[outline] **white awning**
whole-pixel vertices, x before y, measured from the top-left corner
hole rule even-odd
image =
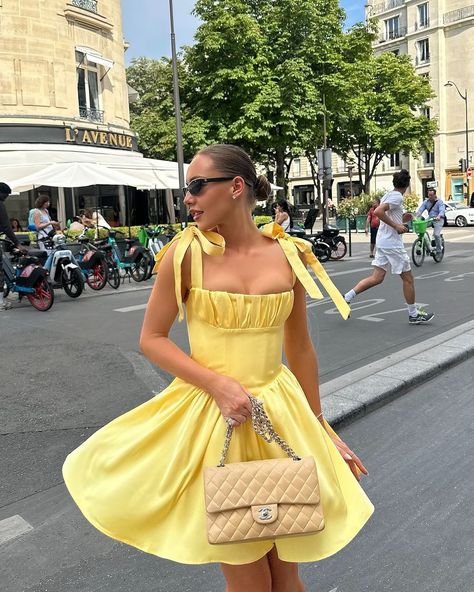
[[[102,148],[47,144],[0,144],[0,180],[14,186],[15,181],[32,174],[41,171],[53,163],[91,163],[103,165],[110,169],[132,175],[143,182],[136,185],[138,189],[179,189],[178,167],[176,162],[145,158],[139,153]],[[189,165],[184,164],[185,172]]]
[[[101,65],[108,69],[110,69],[114,65],[113,61],[103,56],[97,51],[90,48],[81,46],[77,46],[76,51],[84,53],[88,61]]]

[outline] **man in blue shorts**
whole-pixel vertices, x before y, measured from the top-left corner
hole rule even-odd
[[[410,184],[410,176],[407,170],[403,169],[393,175],[393,182],[394,190],[385,194],[374,213],[381,220],[376,240],[376,253],[372,265],[374,269],[372,275],[362,280],[351,290],[344,295],[346,302],[350,303],[355,296],[383,282],[389,266],[392,273],[400,276],[403,283],[403,291],[408,310],[409,324],[425,324],[433,319],[434,315],[416,307],[415,300],[415,293],[414,280],[411,270],[410,259],[404,247],[402,236],[408,229],[403,223],[403,196]]]

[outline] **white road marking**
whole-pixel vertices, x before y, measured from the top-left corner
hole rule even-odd
[[[470,276],[474,275],[474,272],[466,272],[466,273],[453,276],[449,278],[447,278],[443,281],[449,282],[452,282],[463,281],[466,276]]]
[[[351,310],[351,316],[356,311],[360,309],[368,308],[369,307],[376,306],[386,301],[383,299],[370,299],[363,301],[355,302],[350,304]],[[340,314],[337,308],[333,308],[324,312],[325,314],[336,315]]]
[[[357,317],[358,320],[362,320],[374,322],[381,322],[385,320],[385,319],[379,315],[386,315],[401,312],[407,312],[407,307],[395,309],[372,314],[359,317]],[[427,303],[417,303],[417,307],[422,307],[427,306]]]
[[[452,272],[445,270],[443,271],[436,271],[422,275],[413,277],[416,280],[420,280],[429,279],[440,276],[447,275]]]
[[[30,524],[19,515],[15,515],[8,518],[0,521],[0,545],[5,543],[24,534],[34,529],[31,524]]]
[[[113,309],[116,312],[128,312],[146,309],[148,303],[144,303],[146,304],[143,304],[131,306],[121,308]]]
[[[367,266],[363,268],[359,268],[343,271],[338,272],[330,273],[330,278],[337,276],[345,275],[353,273],[364,272],[369,273],[367,272],[371,272],[371,267],[368,263]]]

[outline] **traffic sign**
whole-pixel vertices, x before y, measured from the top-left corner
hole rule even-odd
[[[472,168],[470,167],[468,167],[466,171],[466,174],[467,178],[471,178],[472,176]]]

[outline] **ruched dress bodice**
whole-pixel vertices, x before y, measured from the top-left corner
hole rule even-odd
[[[202,287],[202,252],[213,255],[223,254],[224,242],[220,235],[189,227],[173,240],[177,243],[173,258],[176,295],[180,319],[184,319],[184,306],[181,300],[181,266],[186,250],[191,249],[191,287],[185,304],[192,359],[203,366],[235,379],[262,401],[275,429],[300,456],[313,456],[316,462],[326,528],[315,535],[221,545],[209,545],[206,534],[204,491],[202,475],[204,467],[217,464],[224,443],[225,423],[217,405],[210,394],[177,377],[160,393],[101,428],[67,457],[63,469],[65,484],[86,518],[103,533],[155,555],[184,563],[222,562],[232,564],[246,564],[260,559],[275,545],[281,560],[297,562],[319,560],[340,550],[356,535],[373,511],[373,506],[345,463],[330,437],[331,427],[323,428],[315,416],[297,379],[282,362],[284,327],[293,307],[294,295],[292,290],[283,293],[252,295],[207,290]],[[301,254],[346,319],[350,309],[310,250],[308,242],[286,236],[280,227],[274,224],[263,229],[266,236],[279,242],[297,278],[312,297],[319,299],[322,295],[300,258]],[[276,444],[266,442],[252,430],[251,422],[246,422],[235,431],[227,457],[229,463],[280,457],[284,454]],[[168,245],[158,256],[157,267],[160,263]]]
[[[191,357],[198,362],[221,374],[232,377],[250,390],[260,388],[272,381],[281,372],[284,324],[290,313],[293,305],[293,291],[262,295],[252,295],[214,291],[193,287],[190,292],[187,302],[187,317]],[[209,344],[212,344],[213,354],[210,361],[208,352]]]

